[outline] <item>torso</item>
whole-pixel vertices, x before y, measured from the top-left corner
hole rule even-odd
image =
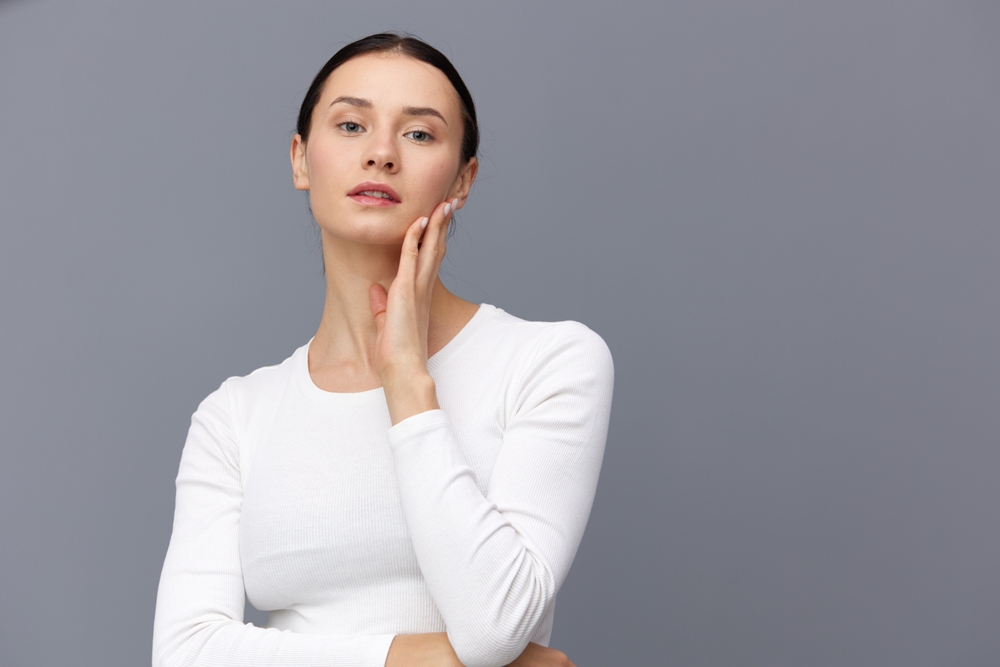
[[[252,470],[246,473],[240,528],[240,552],[247,595],[256,608],[270,611],[269,626],[298,632],[393,633],[439,632],[445,629],[420,572],[406,526],[386,434],[391,424],[381,388],[355,393],[333,393],[316,386],[308,371],[308,344],[279,366],[262,370],[275,376],[287,375],[285,388],[268,401],[275,415],[255,446]],[[429,360],[428,369],[436,381],[441,408],[447,413],[480,489],[487,494],[492,467],[502,445],[506,422],[515,406],[518,381],[539,342],[554,324],[521,321],[492,306],[483,305],[462,331]]]

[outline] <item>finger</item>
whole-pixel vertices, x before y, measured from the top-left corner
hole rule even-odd
[[[385,289],[381,284],[376,283],[371,286],[369,291],[370,303],[373,318],[377,318],[385,313],[387,306],[387,293]]]
[[[436,256],[441,227],[447,218],[446,209],[449,203],[443,202],[437,205],[429,217],[429,221],[424,232],[420,245],[421,255],[418,261],[418,275],[423,273],[423,269],[429,260]]]
[[[449,203],[450,209],[446,214],[444,221],[442,223],[438,237],[436,263],[433,267],[431,280],[437,276],[446,253],[447,245],[448,231],[452,220],[457,209],[458,199],[456,198]]]
[[[439,254],[442,261],[446,252],[448,233],[450,226],[458,207],[459,199],[455,198],[450,203],[451,209],[442,227],[439,244]]]
[[[453,203],[449,201],[438,205],[432,215],[423,239],[418,266],[418,282],[425,287],[431,285],[438,272],[444,254],[447,224],[451,217]]]
[[[382,285],[376,283],[370,286],[369,292],[370,306],[373,318],[376,328],[376,337],[380,334],[383,328],[386,316],[387,302],[387,293],[385,289]]]
[[[420,236],[425,233],[425,227],[428,226],[427,218],[421,218],[412,223],[405,234],[401,251],[400,262],[396,280],[401,278],[409,282],[413,280],[416,274],[420,251]]]

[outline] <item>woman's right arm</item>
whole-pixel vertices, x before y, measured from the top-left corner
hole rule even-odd
[[[206,398],[195,412],[183,451],[176,483],[176,500],[173,529],[158,588],[152,647],[152,667],[271,667],[383,667],[393,635],[319,635],[260,628],[242,622],[245,594],[239,548],[239,522],[243,497],[238,444],[232,417],[235,413],[228,382]]]
[[[418,635],[320,635],[261,628],[243,622],[245,592],[239,549],[239,522],[243,497],[238,444],[232,417],[235,413],[227,382],[203,401],[194,414],[182,455],[176,482],[176,500],[173,529],[158,588],[153,636],[152,667],[384,667],[462,667],[445,633]],[[532,644],[513,664],[517,667],[566,667],[570,664],[560,652]]]

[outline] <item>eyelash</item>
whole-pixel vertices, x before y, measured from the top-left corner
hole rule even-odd
[[[341,129],[350,134],[356,134],[360,132],[356,131],[350,131],[344,126],[350,125],[354,125],[359,128],[363,129],[362,125],[356,121],[347,120],[337,124],[337,127]]]
[[[410,138],[414,141],[418,143],[425,143],[433,139],[433,136],[429,132],[422,130],[413,130],[403,135],[407,137],[412,134],[419,133],[425,136],[426,138],[422,140],[418,140],[414,138]]]
[[[434,139],[432,134],[424,130],[413,130],[402,135],[409,138],[417,143],[426,143]],[[360,134],[359,130],[363,130],[363,126],[356,121],[347,120],[337,124],[337,127],[349,134]],[[410,134],[420,133],[425,136],[425,139],[420,140],[410,137]],[[360,129],[352,131],[344,127],[348,125],[353,125]]]

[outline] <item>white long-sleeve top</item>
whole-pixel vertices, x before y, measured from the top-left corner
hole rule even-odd
[[[606,439],[613,384],[612,358],[602,339],[579,322],[529,323],[484,303],[469,323],[427,363],[442,409],[417,414],[392,426],[382,389],[353,393],[329,393],[314,386],[308,371],[308,343],[282,363],[226,380],[196,410],[180,461],[173,530],[159,583],[153,635],[153,667],[203,666],[220,667],[382,667],[394,635],[445,631],[465,667],[498,667],[514,660],[530,641],[546,644],[551,633],[555,597],[577,551],[592,504]],[[266,628],[243,623],[244,598],[270,615]]]

